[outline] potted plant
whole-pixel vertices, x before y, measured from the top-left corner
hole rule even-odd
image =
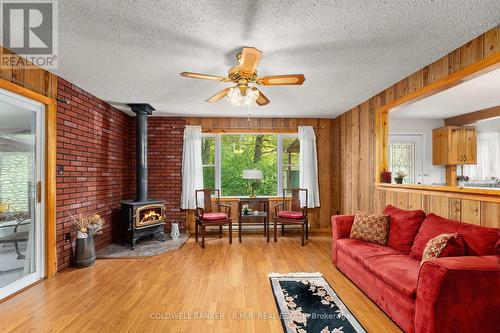
[[[457,176],[457,184],[459,187],[463,187],[467,181],[468,182],[471,179],[467,176],[459,175],[461,176]]]
[[[80,214],[76,217],[70,214],[70,215],[77,230],[77,235],[74,258],[73,262],[76,267],[86,267],[94,265],[96,257],[95,254],[94,235],[102,233],[102,230],[105,224],[105,220],[101,218],[99,214],[85,215]]]
[[[396,177],[394,179],[397,184],[402,184],[404,179],[407,175],[402,171],[397,171],[396,173]]]

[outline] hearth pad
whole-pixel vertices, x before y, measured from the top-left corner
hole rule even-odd
[[[159,242],[157,239],[151,238],[140,239],[136,244],[134,250],[131,249],[131,245],[126,242],[123,246],[119,243],[113,243],[99,250],[96,255],[97,259],[123,259],[151,257],[180,249],[189,238],[189,234],[182,233],[176,241],[167,236],[165,242]]]

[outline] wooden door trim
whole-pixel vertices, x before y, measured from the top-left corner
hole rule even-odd
[[[445,90],[464,82],[494,70],[500,68],[500,53],[495,53],[481,60],[441,79],[435,81],[417,90],[392,101],[376,109],[376,125],[375,129],[376,159],[375,167],[376,183],[380,182],[381,172],[388,169],[388,134],[389,136],[388,115],[392,109],[398,106],[400,107],[417,101]]]
[[[57,136],[57,103],[55,99],[51,98],[15,84],[0,77],[0,88],[17,94],[39,102],[45,105],[45,122],[44,126],[45,134],[45,189],[44,198],[45,210],[44,214],[45,220],[45,274],[47,278],[53,277],[57,270],[56,228],[56,158]],[[51,90],[52,96],[56,96],[57,91],[57,76],[50,74],[52,79],[51,86]]]

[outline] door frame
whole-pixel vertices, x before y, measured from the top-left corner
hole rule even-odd
[[[56,160],[57,154],[56,150],[57,146],[57,103],[55,99],[41,94],[13,83],[4,79],[0,78],[0,88],[44,104],[45,108],[43,129],[45,145],[43,154],[44,166],[44,182],[43,186],[44,204],[44,219],[45,267],[45,278],[52,278],[57,271],[56,227]],[[47,83],[50,87],[51,96],[57,96],[57,76],[48,73],[46,77]]]
[[[14,93],[4,89],[0,89],[0,99],[4,102],[24,109],[28,112],[32,112],[35,116],[35,158],[34,181],[32,184],[33,188],[30,195],[35,205],[31,215],[31,223],[30,228],[35,233],[31,235],[33,244],[32,245],[35,249],[34,263],[35,271],[28,274],[16,280],[1,288],[0,295],[0,299],[4,299],[37,282],[45,277],[45,234],[44,211],[44,199],[40,197],[40,202],[37,198],[38,184],[42,185],[41,191],[45,183],[45,176],[44,172],[45,165],[44,161],[45,155],[45,137],[44,128],[45,108],[44,104]],[[25,269],[28,263],[24,263]]]

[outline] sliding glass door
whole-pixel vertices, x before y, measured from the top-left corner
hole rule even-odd
[[[42,104],[4,90],[0,89],[0,299],[5,297],[31,284],[44,277],[44,265],[43,194],[43,128],[42,124],[44,108]]]

